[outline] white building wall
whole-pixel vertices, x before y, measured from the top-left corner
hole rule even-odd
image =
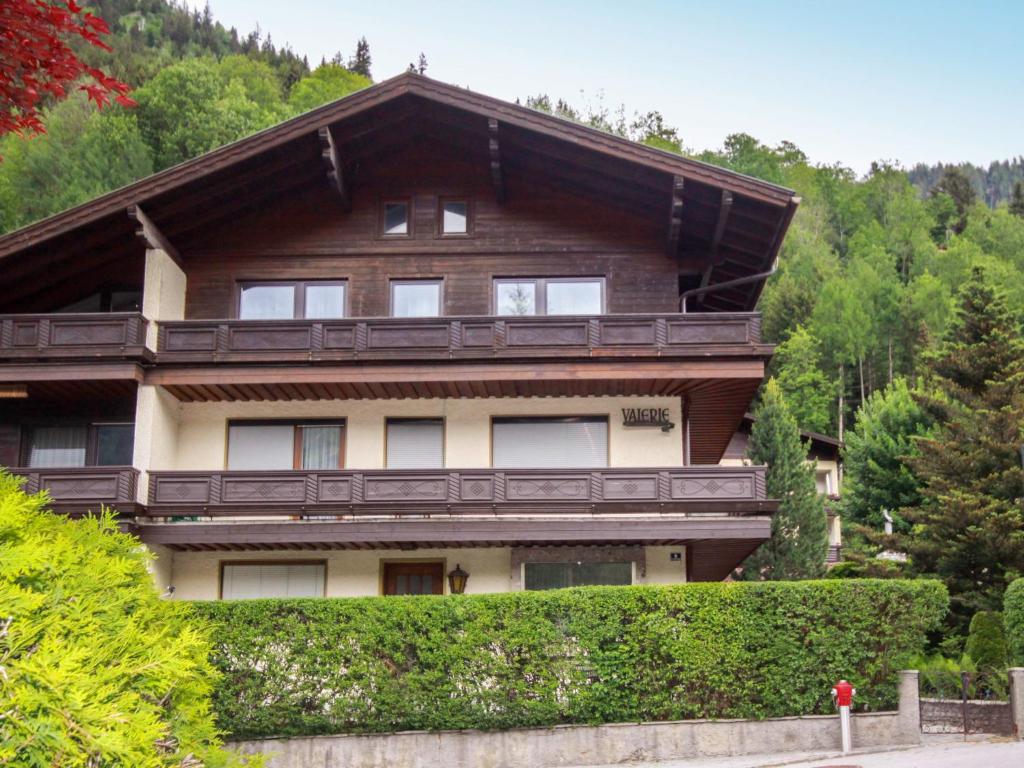
[[[445,421],[445,465],[450,468],[485,468],[491,465],[491,418],[506,416],[562,416],[605,415],[609,420],[609,465],[639,467],[681,466],[682,462],[682,437],[679,398],[596,397],[592,398],[531,398],[307,401],[286,403],[256,402],[182,404],[174,465],[159,468],[183,470],[211,470],[225,468],[227,451],[227,424],[229,419],[304,418],[344,418],[346,422],[345,467],[353,469],[381,469],[385,461],[385,422],[387,418],[418,417],[442,417]],[[621,408],[666,407],[676,428],[667,433],[655,428],[627,428],[622,426]]]
[[[327,561],[325,597],[377,596],[381,594],[383,562],[392,561],[442,560],[445,574],[458,565],[469,574],[466,594],[498,593],[510,591],[520,580],[514,579],[511,570],[511,548],[418,549],[414,551],[392,550],[350,550],[235,552],[175,552],[170,578],[163,586],[174,585],[174,598],[185,600],[217,600],[220,596],[220,570],[222,562],[311,561]],[[686,582],[685,547],[645,547],[646,575],[635,574],[636,584],[670,584]],[[679,560],[672,561],[671,553],[679,553]]]

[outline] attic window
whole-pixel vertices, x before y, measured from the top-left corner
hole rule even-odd
[[[386,202],[383,207],[383,234],[387,236],[401,236],[409,234],[409,203],[402,201]]]
[[[443,235],[465,235],[469,233],[469,204],[464,200],[444,200],[441,205],[441,230]]]

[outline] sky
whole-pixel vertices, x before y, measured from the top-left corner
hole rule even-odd
[[[612,110],[624,104],[628,114],[659,110],[692,150],[720,147],[728,133],[746,132],[769,144],[792,140],[816,163],[840,163],[864,174],[875,159],[904,164],[971,161],[979,165],[1024,154],[1024,63],[1021,59],[1024,0],[957,2],[942,0],[864,0],[685,2],[638,0],[612,2],[458,1],[209,0],[216,20],[243,33],[258,26],[278,44],[287,43],[314,64],[340,50],[347,59],[361,35],[368,39],[376,82],[398,74],[423,51],[428,61],[427,76],[508,100],[544,93],[580,106],[600,103]]]

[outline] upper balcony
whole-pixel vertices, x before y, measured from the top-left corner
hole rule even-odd
[[[211,364],[366,361],[401,361],[520,360],[524,358],[595,358],[702,357],[717,355],[750,355],[760,344],[760,319],[757,313],[727,314],[654,314],[581,316],[378,318],[330,320],[229,320],[160,322],[158,349],[160,363],[198,363]]]
[[[152,353],[146,346],[147,320],[138,312],[106,313],[0,314],[0,362],[77,361],[94,361],[109,362],[152,359]]]

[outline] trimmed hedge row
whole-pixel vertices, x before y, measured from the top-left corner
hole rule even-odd
[[[1009,654],[1009,659],[1011,666],[1024,666],[1024,578],[1018,578],[1011,583],[1004,595],[1004,606],[1003,617],[1007,638]]]
[[[453,597],[262,600],[195,604],[196,612],[214,621],[214,664],[222,673],[213,698],[219,726],[234,738],[466,728],[494,729],[574,723],[628,722],[696,718],[758,718],[831,711],[830,686],[842,676],[857,685],[859,705],[877,711],[896,703],[895,672],[906,657],[924,650],[926,632],[938,627],[949,603],[944,585],[934,581],[832,580],[819,582],[711,583],[661,587],[592,588]]]

